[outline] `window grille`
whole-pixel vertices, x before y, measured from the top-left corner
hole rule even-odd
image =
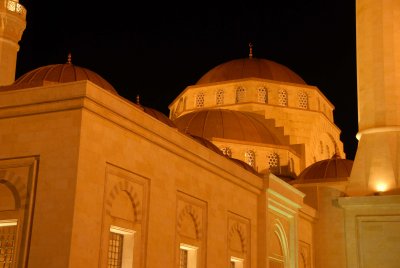
[[[245,100],[246,95],[246,91],[245,88],[241,87],[238,87],[236,90],[236,103],[244,102]]]
[[[180,252],[180,266],[178,267],[183,268],[188,268],[188,250],[182,249],[181,247]]]
[[[201,92],[197,94],[196,97],[196,106],[197,108],[201,108],[204,107],[204,94],[205,93]]]
[[[108,268],[121,268],[122,266],[123,241],[124,235],[122,234],[117,233],[113,232],[110,232],[109,246],[108,253]]]
[[[253,167],[255,166],[255,152],[251,150],[250,150],[245,153],[245,155],[246,163]]]
[[[0,267],[5,268],[9,268],[14,267],[15,247],[16,243],[16,239],[17,227],[16,222],[13,222],[9,225],[3,225],[5,226],[0,225]]]
[[[282,89],[278,91],[278,95],[279,105],[284,106],[288,106],[288,98],[287,91]]]
[[[221,89],[217,91],[216,96],[216,104],[219,105],[223,105],[224,103],[224,91]]]
[[[271,153],[268,157],[268,161],[269,169],[272,170],[277,170],[277,169],[279,166],[279,157],[277,153]]]
[[[222,147],[224,148],[221,148],[222,153],[227,156],[230,157],[232,157],[232,153],[231,149],[227,147]]]
[[[301,91],[299,92],[298,93],[298,104],[299,108],[306,109],[308,109],[308,96],[305,92]]]
[[[264,87],[258,89],[258,102],[262,103],[266,103],[268,102],[268,98],[267,89]]]

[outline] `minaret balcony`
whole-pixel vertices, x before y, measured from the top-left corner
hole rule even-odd
[[[0,0],[0,12],[3,11],[7,11],[19,16],[22,16],[24,20],[26,16],[26,8],[17,1],[9,0]]]

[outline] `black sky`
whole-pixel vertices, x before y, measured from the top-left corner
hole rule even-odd
[[[269,1],[215,2],[184,1],[180,3],[147,1],[143,3],[124,1],[78,1],[66,0],[48,1],[19,0],[27,9],[27,27],[23,35],[18,56],[17,77],[39,66],[66,62],[68,52],[72,52],[72,62],[76,65],[88,68],[98,73],[112,84],[123,97],[134,101],[138,93],[142,104],[168,114],[168,105],[187,86],[194,84],[206,72],[217,65],[230,60],[248,56],[248,43],[253,42],[254,57],[269,59],[284,64],[301,76],[307,83],[318,87],[335,106],[335,122],[342,131],[341,138],[348,158],[353,160],[357,144],[355,137],[358,128],[357,123],[355,33],[355,0],[322,1],[318,0]]]

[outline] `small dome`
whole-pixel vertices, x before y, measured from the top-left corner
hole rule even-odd
[[[232,161],[246,170],[258,176],[263,176],[257,172],[254,168],[245,162],[241,160],[234,158],[228,158]]]
[[[238,159],[227,157],[229,156],[224,155],[222,151],[215,145],[210,141],[204,138],[197,136],[188,134],[191,137],[204,146],[213,151],[229,159],[236,164],[240,166],[246,170],[251,172],[252,173],[258,175],[256,176],[260,176],[260,174],[256,172],[256,171],[254,168],[243,161]]]
[[[155,109],[139,105],[142,110],[143,108],[143,111],[153,117],[167,125],[171,127],[176,127],[172,120],[167,117],[166,115],[159,111]]]
[[[213,138],[220,138],[254,142],[268,144],[283,145],[287,145],[288,143],[287,137],[283,136],[283,132],[279,129],[274,127],[272,123],[265,119],[263,116],[247,112],[236,111],[224,109],[205,109],[183,115],[177,118],[174,122],[178,129],[185,133],[205,138],[209,140]]]
[[[241,79],[248,78],[256,78],[300,84],[306,84],[304,80],[298,75],[287,67],[276,62],[264,59],[252,58],[245,58],[243,59],[237,59],[226,62],[215,67],[209,71],[198,80],[197,85],[218,82]]]
[[[189,134],[190,138],[191,137],[199,143],[206,147],[207,148],[223,156],[225,156],[219,148],[210,141],[204,138],[198,136],[192,135]]]
[[[341,159],[338,155],[334,155],[331,159],[328,159],[316,162],[305,169],[300,173],[297,179],[291,182],[292,184],[303,183],[325,182],[330,181],[342,181],[347,179],[350,175],[353,163],[352,160],[345,159]]]
[[[79,81],[84,80],[88,80],[101,87],[115,94],[118,94],[114,87],[98,74],[88,69],[74,65],[71,63],[67,63],[63,64],[59,64],[43,66],[33,70],[23,75],[15,81],[12,85],[3,87],[3,90],[7,90],[29,88],[43,86],[47,84],[56,83],[65,83]]]

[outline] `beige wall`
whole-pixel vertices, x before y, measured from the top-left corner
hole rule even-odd
[[[228,267],[231,255],[244,260],[244,267],[267,267],[268,253],[274,248],[270,243],[279,221],[287,238],[288,263],[296,264],[299,244],[297,238],[298,215],[302,202],[303,195],[294,188],[274,176],[264,179],[249,172],[230,160],[206,148],[191,138],[149,116],[122,98],[102,90],[90,82],[83,81],[18,91],[0,92],[0,136],[1,146],[0,159],[13,159],[25,156],[35,156],[38,160],[37,186],[32,218],[29,254],[29,267],[106,267],[109,229],[111,225],[133,230],[135,239],[134,250],[132,254],[134,267],[176,267],[179,261],[179,244],[184,243],[198,247],[198,267]],[[269,236],[259,236],[260,232]]]
[[[397,195],[387,196],[346,197],[339,198],[339,205],[344,208],[345,214],[345,225],[346,239],[347,261],[348,267],[364,267],[368,268],[377,267],[386,267],[391,268],[398,267],[399,261],[398,251],[400,244],[400,197]]]
[[[0,138],[1,144],[0,159],[19,158],[29,156],[36,156],[39,163],[36,190],[36,198],[34,202],[34,213],[29,254],[29,267],[57,267],[68,267],[69,250],[72,227],[72,216],[74,212],[74,200],[76,181],[79,138],[79,127],[81,119],[81,111],[65,111],[61,113],[33,114],[22,116],[27,109],[23,112],[11,107],[9,110],[5,109],[0,111]],[[5,102],[17,96],[10,94],[2,93],[1,99]],[[9,112],[21,115],[11,118],[7,118],[10,114]],[[17,98],[24,98],[21,93]]]

